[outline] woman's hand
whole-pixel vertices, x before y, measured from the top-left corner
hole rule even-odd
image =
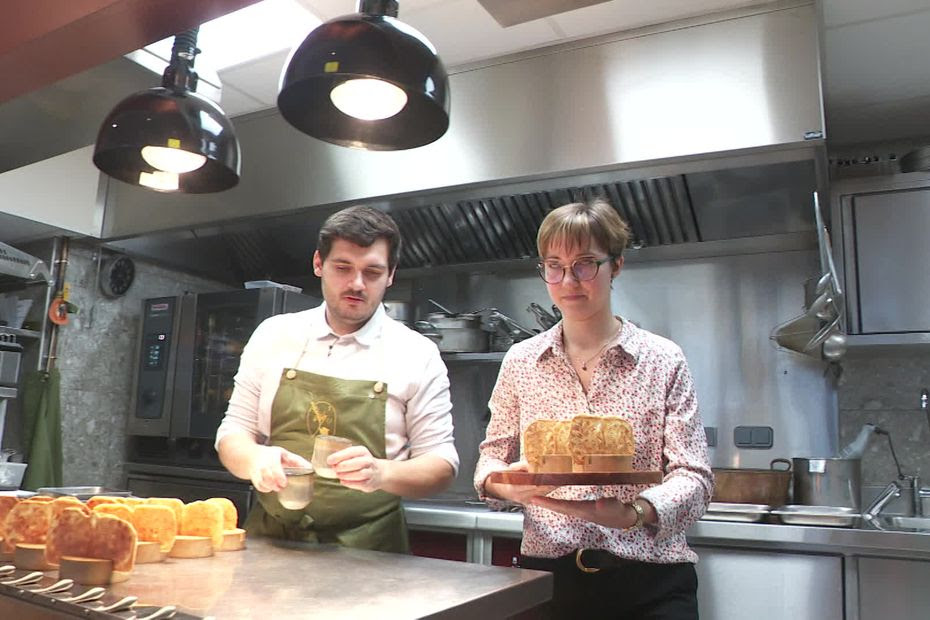
[[[485,490],[487,494],[501,499],[510,501],[518,504],[525,505],[533,503],[533,499],[540,496],[544,496],[557,488],[556,486],[544,485],[521,485],[485,482]],[[505,471],[528,471],[528,466],[526,461],[521,461],[510,464]]]
[[[562,500],[545,497],[536,497],[530,502],[534,505],[600,525],[617,529],[625,529],[633,526],[636,521],[637,513],[631,506],[614,498],[602,498],[595,501],[584,501]],[[650,503],[640,498],[637,501],[644,510],[644,524],[653,524],[657,522],[657,514]]]
[[[374,458],[366,446],[351,446],[330,455],[327,459],[327,463],[337,475],[341,484],[349,488],[365,492],[372,492],[382,488],[384,481],[384,474],[385,460]]]
[[[288,485],[284,471],[284,467],[310,467],[310,463],[302,457],[278,446],[257,446],[249,470],[249,478],[257,491],[263,492],[279,491]]]

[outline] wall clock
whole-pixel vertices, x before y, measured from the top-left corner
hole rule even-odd
[[[118,255],[106,259],[101,269],[101,279],[100,283],[103,292],[106,296],[114,298],[124,295],[130,289],[135,277],[135,267],[134,262],[130,257],[123,255]]]

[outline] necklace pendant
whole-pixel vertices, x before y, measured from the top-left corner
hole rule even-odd
[[[587,365],[588,364],[584,363],[582,365],[582,370],[586,371],[588,370]]]

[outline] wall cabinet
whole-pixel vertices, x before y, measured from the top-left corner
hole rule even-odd
[[[930,229],[930,177],[922,172],[877,178],[855,180],[838,184],[834,191],[832,215],[836,252],[841,255],[838,264],[847,296],[847,331],[854,336],[851,345],[860,340],[862,344],[906,344],[930,342],[930,304],[925,303],[930,296],[930,273],[924,268],[930,261],[930,246],[927,242],[927,234]]]

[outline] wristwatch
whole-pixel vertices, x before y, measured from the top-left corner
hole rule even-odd
[[[645,511],[641,505],[635,501],[626,503],[626,505],[632,508],[636,514],[636,519],[633,525],[623,529],[624,532],[631,531],[641,527],[644,525]]]

